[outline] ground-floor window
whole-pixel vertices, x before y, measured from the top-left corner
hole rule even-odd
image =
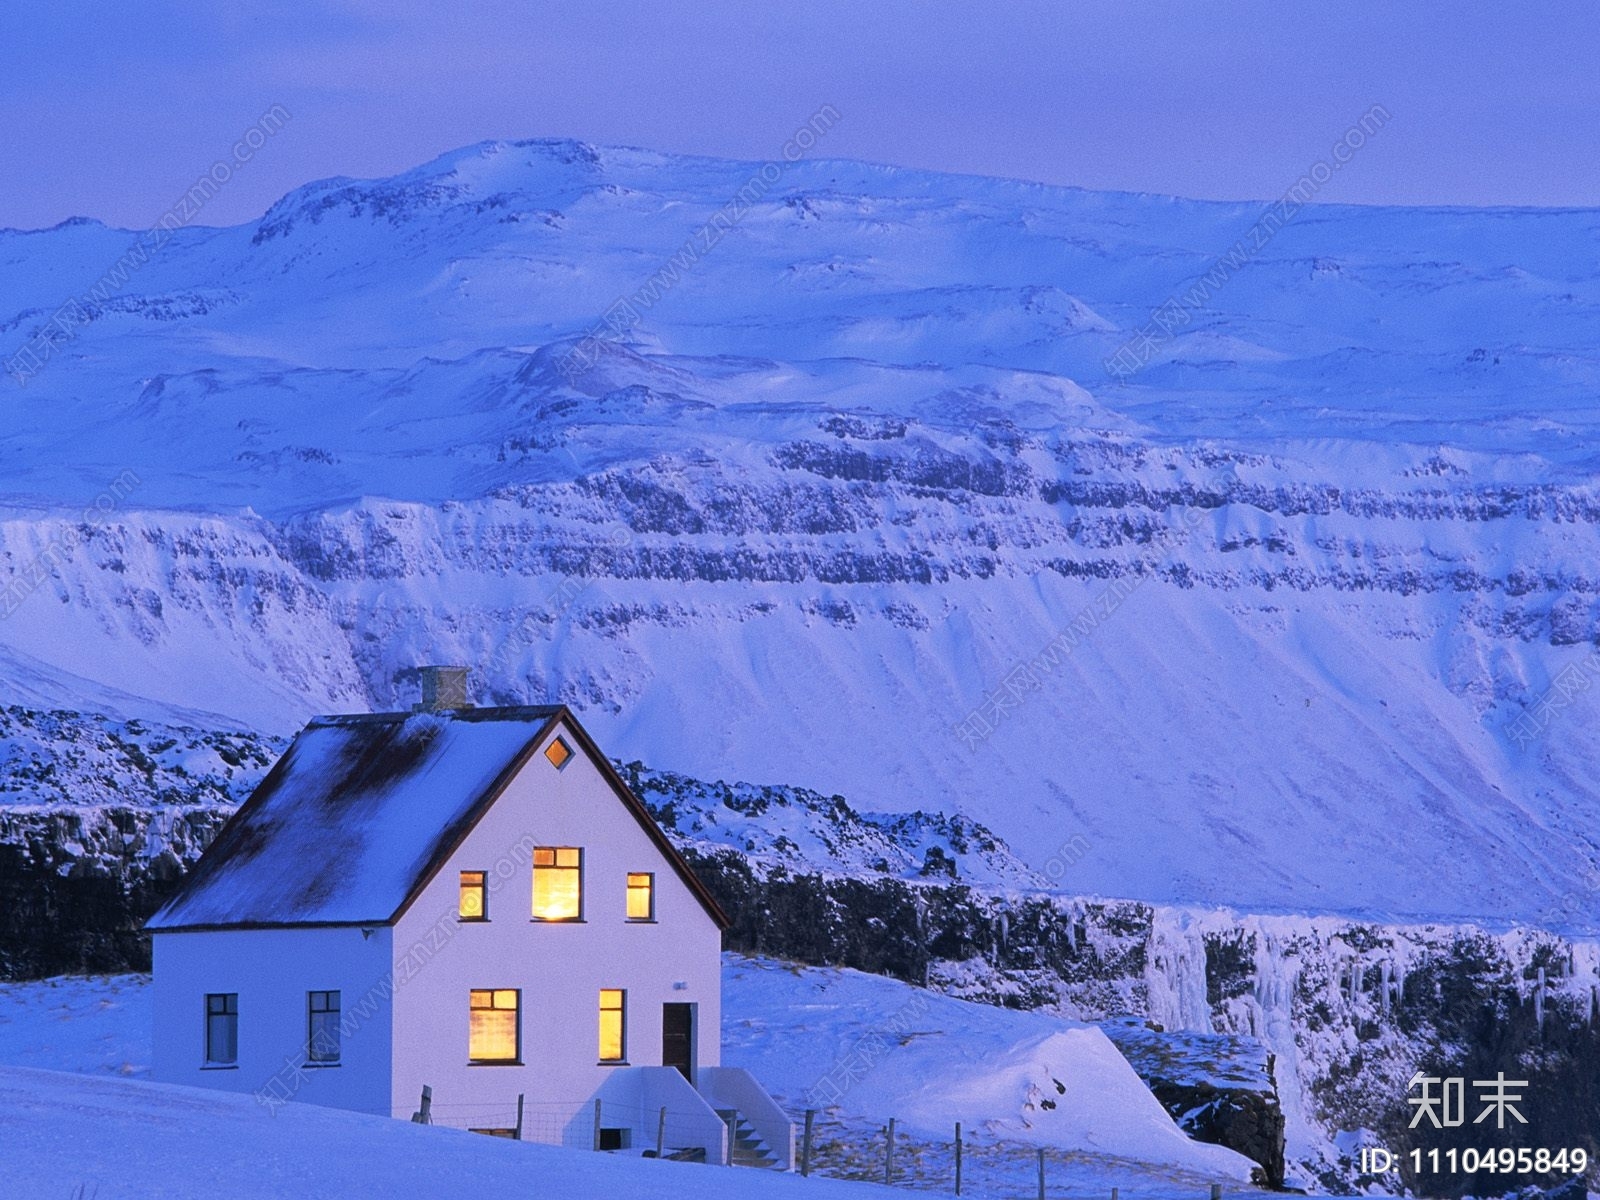
[[[469,1012],[469,1060],[480,1063],[514,1063],[520,1060],[520,991],[515,989],[475,989],[470,991]]]
[[[603,1062],[619,1062],[625,1060],[625,991],[621,989],[601,989],[599,995],[599,1059]]]
[[[313,991],[308,993],[308,1062],[326,1065],[339,1063],[341,1055],[340,1022],[340,991]]]
[[[238,997],[236,993],[206,994],[205,1063],[211,1066],[236,1065],[238,1042]]]

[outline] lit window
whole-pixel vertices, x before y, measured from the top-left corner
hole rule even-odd
[[[545,751],[545,755],[548,761],[559,770],[563,768],[572,756],[573,752],[566,742],[557,736],[549,745]]]
[[[206,1017],[205,1060],[207,1065],[237,1065],[238,1006],[236,993],[223,994],[207,994],[206,999]]]
[[[576,920],[581,919],[582,885],[581,849],[573,847],[540,847],[533,850],[533,891],[532,914],[535,919],[553,921]]]
[[[641,921],[650,921],[654,920],[653,897],[653,888],[654,876],[650,873],[629,873],[627,877],[626,912],[628,920]]]
[[[517,1062],[519,1058],[519,1027],[520,991],[514,989],[470,990],[469,1058],[474,1062]]]
[[[599,1059],[603,1062],[619,1062],[625,1060],[625,991],[620,989],[601,989],[599,995]]]
[[[459,916],[461,920],[486,920],[486,873],[481,871],[461,871],[460,875],[459,890]]]
[[[335,1064],[340,1061],[341,1053],[340,1028],[340,991],[313,991],[308,993],[308,1062],[323,1064]]]

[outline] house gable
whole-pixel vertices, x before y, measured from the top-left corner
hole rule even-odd
[[[448,846],[442,845],[429,869],[418,878],[414,887],[386,923],[398,923],[438,874],[455,864],[456,852],[504,793],[513,780],[529,771],[560,769],[548,763],[543,754],[558,737],[576,753],[585,756],[624,808],[637,822],[673,873],[681,880],[721,931],[731,926],[731,919],[668,839],[658,823],[567,708],[563,705],[521,752]]]
[[[683,1044],[694,1069],[716,1067],[720,1060],[721,914],[575,721],[559,718],[542,735],[497,797],[411,898],[392,926],[394,954],[392,1017],[395,1050],[392,1107],[401,1112],[428,1085],[441,1103],[461,1098],[513,1105],[519,1093],[572,1104],[571,1117],[590,1130],[593,1094],[620,1068],[664,1066],[669,1012],[689,1020]],[[652,903],[644,914],[629,910],[630,879],[645,883]],[[545,753],[557,737],[572,751],[559,767]],[[481,889],[463,911],[461,892],[481,880]]]

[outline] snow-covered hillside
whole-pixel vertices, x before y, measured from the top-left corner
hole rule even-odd
[[[1255,1164],[1230,1150],[1191,1141],[1183,1135],[1106,1035],[1097,1027],[1042,1014],[1009,1012],[937,995],[855,971],[804,969],[757,958],[731,962],[725,971],[728,1009],[724,1033],[727,1059],[749,1068],[792,1107],[830,1108],[881,1119],[895,1115],[908,1132],[947,1139],[958,1120],[973,1134],[1115,1159],[1166,1164],[1212,1178],[1248,1182]]]
[[[195,1088],[0,1066],[0,1103],[6,1107],[5,1188],[11,1197],[58,1196],[82,1200],[213,1200],[278,1200],[290,1196],[319,1200],[388,1196],[559,1195],[579,1200],[893,1200],[902,1194],[874,1185],[673,1162],[662,1162],[524,1143],[307,1105],[291,1105],[272,1115],[251,1097]]]
[[[1056,1184],[1087,1193],[1148,1197],[1207,1194],[1210,1182],[1228,1181],[1230,1193],[1244,1192],[1254,1163],[1228,1150],[1191,1141],[1180,1132],[1104,1034],[1097,1027],[966,1003],[858,972],[808,969],[763,959],[727,956],[725,1062],[749,1068],[792,1109],[819,1108],[823,1121],[813,1162],[818,1176],[868,1176],[877,1130],[889,1115],[900,1118],[900,1184],[946,1192],[952,1166],[946,1145],[957,1120],[967,1129],[966,1195],[1018,1195],[1034,1177],[1034,1147],[1047,1147]],[[492,1150],[474,1160],[471,1144],[391,1131],[409,1127],[295,1104],[273,1113],[246,1096],[219,1096],[214,1106],[192,1089],[116,1084],[146,1074],[149,1057],[148,978],[127,976],[108,979],[63,979],[0,986],[0,1097],[6,1098],[6,1187],[69,1159],[61,1150],[75,1136],[69,1123],[50,1130],[49,1113],[94,1112],[109,1128],[77,1131],[105,1154],[73,1159],[93,1195],[110,1198],[116,1153],[136,1149],[126,1195],[146,1195],[159,1180],[172,1188],[161,1195],[188,1196],[202,1185],[179,1166],[187,1155],[207,1162],[208,1178],[221,1178],[224,1165],[194,1151],[208,1131],[242,1154],[261,1153],[276,1195],[375,1195],[388,1174],[355,1174],[333,1187],[322,1139],[363,1146],[349,1157],[360,1162],[396,1153],[433,1178],[441,1154],[465,1174],[448,1194],[467,1194],[466,1179],[501,1180],[524,1191],[523,1173],[538,1171],[545,1182],[571,1174],[560,1195],[612,1195],[605,1185],[660,1189],[639,1194],[759,1197],[769,1176],[706,1166],[695,1176],[632,1174],[618,1166],[589,1168],[582,1153],[525,1147],[522,1160]],[[292,1137],[312,1138],[311,1163],[276,1162]],[[815,1085],[846,1073],[850,1080],[822,1096]],[[317,1187],[301,1191],[302,1170],[318,1167]],[[810,1180],[817,1197],[850,1194]],[[77,1083],[55,1072],[81,1072],[96,1079]]]
[[[8,402],[0,560],[12,574],[0,646],[15,704],[90,707],[127,716],[287,732],[308,712],[410,704],[419,662],[473,664],[479,700],[567,700],[613,754],[706,778],[784,780],[877,809],[965,812],[1006,838],[1037,871],[1081,838],[1063,886],[1075,892],[1390,917],[1469,917],[1594,929],[1600,844],[1600,695],[1587,672],[1600,619],[1600,494],[1593,489],[1600,215],[1586,211],[1306,209],[1131,381],[1114,382],[1102,362],[1257,219],[1252,207],[1084,192],[833,162],[796,163],[696,261],[656,273],[751,177],[750,165],[552,142],[473,146],[391,180],[314,183],[247,227],[185,230],[114,294],[81,305],[87,318]],[[20,343],[125,250],[130,234],[75,221],[45,232],[0,232],[0,335]],[[627,328],[575,374],[569,351],[609,311]]]

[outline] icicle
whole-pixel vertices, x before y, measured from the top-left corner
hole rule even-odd
[[[1363,969],[1362,964],[1357,960],[1351,964],[1349,1002],[1353,1007],[1356,1003],[1360,994]]]
[[[1380,965],[1380,1012],[1387,1017],[1390,1011],[1391,1002],[1392,964],[1389,959],[1384,959]]]
[[[1534,997],[1536,1027],[1542,1032],[1544,1013],[1546,978],[1546,970],[1542,966],[1538,968]]]

